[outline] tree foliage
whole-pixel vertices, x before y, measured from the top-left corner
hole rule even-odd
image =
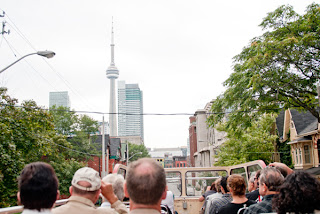
[[[96,148],[90,143],[96,136],[91,137],[91,134],[97,133],[99,125],[97,121],[90,117],[86,115],[78,115],[73,111],[70,110],[70,108],[61,106],[58,107],[54,106],[50,109],[50,114],[52,115],[54,123],[55,129],[58,133],[64,135],[68,136],[67,140],[72,144],[73,149],[78,152],[69,152],[71,158],[74,158],[79,161],[82,161],[88,158],[91,158],[91,156],[85,154],[97,154]]]
[[[77,128],[78,121],[78,117],[75,113],[74,111],[70,111],[70,108],[62,106],[58,106],[58,107],[54,105],[54,106],[51,107],[49,111],[50,113],[53,117],[54,125],[57,132],[57,133],[65,135],[69,135],[73,133]]]
[[[265,113],[278,112],[280,108],[286,108],[293,107],[299,110],[310,111],[320,122],[319,113],[317,110],[318,103],[316,99],[317,94],[316,87],[316,83],[320,77],[320,10],[318,4],[312,4],[308,6],[304,15],[298,15],[291,6],[282,6],[270,13],[265,17],[260,25],[265,31],[263,35],[252,39],[249,45],[243,48],[242,52],[234,58],[233,72],[224,83],[226,87],[226,91],[216,99],[212,107],[212,112],[216,113],[211,115],[208,121],[212,127],[222,121],[224,117],[224,111],[231,110],[226,126],[239,134],[248,127],[258,118]]]
[[[3,207],[16,205],[17,183],[17,179],[25,164],[36,161],[42,161],[50,163],[55,169],[60,183],[60,188],[62,183],[66,186],[65,181],[69,187],[71,180],[69,174],[73,174],[77,169],[83,166],[83,163],[75,162],[70,156],[70,149],[72,149],[72,145],[66,141],[66,137],[56,133],[52,116],[46,111],[37,106],[34,101],[24,101],[21,107],[16,107],[18,100],[10,97],[7,93],[7,89],[0,88],[0,149],[1,154],[0,159],[0,207]],[[68,190],[64,189],[60,189],[61,194],[67,194]]]
[[[129,162],[131,162],[137,160],[141,158],[147,157],[151,157],[148,152],[148,151],[144,144],[138,145],[130,143],[129,143],[129,158],[130,158]]]
[[[253,122],[251,126],[246,129],[240,137],[231,129],[227,129],[225,124],[220,125],[218,128],[221,131],[226,131],[228,140],[221,146],[218,155],[219,160],[215,165],[219,166],[223,166],[234,165],[261,159],[270,164],[273,150],[273,144],[276,140],[277,136],[272,134],[271,135],[275,119],[275,116],[271,114],[265,114],[257,121]]]

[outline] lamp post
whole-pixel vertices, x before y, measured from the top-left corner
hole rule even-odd
[[[28,54],[20,58],[6,67],[0,71],[0,73],[1,73],[10,67],[18,62],[24,58],[28,56],[37,54],[38,55],[44,57],[51,58],[56,54],[52,51],[39,51],[37,52]]]
[[[139,154],[140,156],[142,153],[143,152],[138,152],[132,155],[132,156],[127,159],[127,164],[129,160],[134,156]]]

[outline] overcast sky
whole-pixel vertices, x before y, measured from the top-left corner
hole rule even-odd
[[[146,0],[27,0],[1,0],[0,15],[4,10],[6,14],[0,21],[7,21],[5,30],[10,30],[10,34],[0,35],[0,70],[25,54],[43,50],[51,50],[57,53],[54,58],[46,60],[39,56],[31,56],[15,65],[0,75],[0,85],[9,88],[9,95],[22,101],[32,99],[39,105],[47,108],[49,104],[49,91],[69,91],[72,109],[79,111],[100,112],[109,113],[109,82],[105,74],[110,62],[111,21],[114,18],[115,50],[115,63],[119,70],[119,80],[123,80],[127,83],[138,83],[144,94],[144,113],[193,113],[198,109],[204,108],[205,104],[218,96],[224,89],[222,84],[232,72],[232,57],[240,53],[243,47],[247,45],[252,38],[261,35],[262,31],[259,25],[268,12],[274,11],[280,5],[291,4],[297,13],[303,14],[307,6],[315,1],[307,0],[238,0],[228,1],[206,0],[193,1],[185,0],[164,0],[160,1]],[[150,148],[187,146],[189,116],[144,116],[145,145]],[[89,114],[95,119],[102,121],[102,114]]]

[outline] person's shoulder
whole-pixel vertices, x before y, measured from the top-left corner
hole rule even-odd
[[[111,214],[116,213],[115,210],[109,207],[100,207],[96,209],[91,213],[100,214]]]
[[[218,209],[218,213],[221,214],[227,214],[234,210],[237,205],[230,203],[226,203],[228,204],[225,204]]]
[[[65,211],[67,207],[67,204],[63,204],[65,205],[62,205],[58,207],[53,208],[51,211],[53,214],[58,214],[67,213]]]
[[[255,204],[257,203],[253,200],[248,200],[245,204],[248,206]]]

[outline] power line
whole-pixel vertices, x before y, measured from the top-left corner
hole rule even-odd
[[[126,115],[136,115],[155,116],[190,116],[195,114],[193,113],[116,113],[100,112],[88,111],[84,111],[78,110],[80,111],[75,110],[57,109],[51,109],[36,107],[28,107],[17,105],[12,105],[1,103],[0,102],[0,106],[8,106],[20,108],[35,109],[40,109],[46,111],[62,111],[78,113],[100,114],[102,115],[107,114]],[[207,112],[202,113],[200,112],[199,114],[213,115],[214,114],[229,114],[233,112],[213,112],[205,113]],[[267,109],[269,111],[280,110],[285,108],[276,108],[274,109]],[[253,112],[257,112],[260,110],[253,110],[249,111],[243,111],[241,112],[246,112],[248,113]],[[265,109],[264,109],[265,112],[267,110]]]
[[[68,81],[64,79],[62,75],[55,69],[54,69],[52,65],[48,63],[46,59],[42,58],[44,61],[49,67],[67,87],[68,88],[78,97],[85,103],[85,105],[91,109],[92,109],[92,107],[87,100],[78,93],[71,85]],[[17,33],[34,51],[37,51],[35,47],[32,44],[22,32],[12,20],[6,13],[6,16],[10,22],[13,24],[8,23]],[[51,83],[43,78],[43,76],[41,76],[43,80],[44,79],[55,91],[59,91],[54,87],[53,87]],[[41,74],[38,72],[37,72],[37,73]],[[10,45],[9,47],[11,48]],[[30,67],[32,67],[31,65]]]
[[[54,144],[65,149],[75,152],[87,155],[93,156],[97,156],[97,154],[92,154],[83,152],[76,150],[70,148],[56,143],[52,141],[52,142],[49,141],[49,143],[53,143]],[[49,140],[45,139],[46,140],[48,141]]]

